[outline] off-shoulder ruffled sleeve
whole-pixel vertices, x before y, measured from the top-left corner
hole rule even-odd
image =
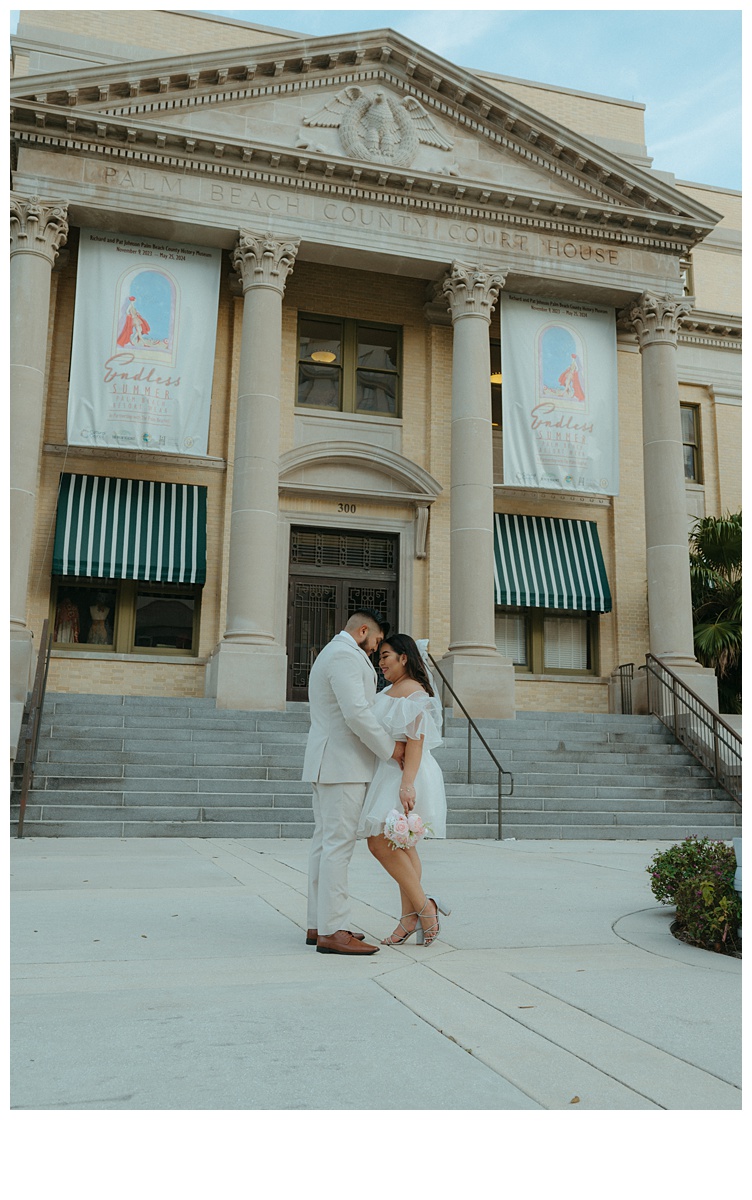
[[[442,744],[441,729],[441,706],[437,697],[430,697],[426,692],[419,690],[406,697],[388,698],[384,712],[379,712],[379,718],[384,724],[388,732],[397,740],[404,739],[413,740],[424,739],[424,748],[430,750]],[[383,696],[388,697],[386,689]]]

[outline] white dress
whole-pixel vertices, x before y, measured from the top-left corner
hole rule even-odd
[[[405,697],[392,697],[388,686],[378,694],[373,705],[373,714],[396,741],[414,740],[423,736],[423,747],[420,765],[415,780],[415,810],[431,830],[426,836],[446,838],[446,796],[442,771],[430,752],[441,744],[441,702],[421,689]],[[358,839],[383,833],[385,818],[391,809],[403,810],[398,793],[403,773],[394,759],[380,762],[367,791],[357,833]]]

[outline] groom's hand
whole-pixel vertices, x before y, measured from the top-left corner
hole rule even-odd
[[[393,753],[391,757],[395,760],[402,770],[404,767],[404,762],[406,743],[402,742],[396,742]]]

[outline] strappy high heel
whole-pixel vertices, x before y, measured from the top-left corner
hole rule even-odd
[[[440,925],[438,917],[439,912],[446,916],[450,915],[451,910],[445,907],[439,899],[427,895],[426,902],[421,910],[418,914],[418,920],[424,914],[428,903],[434,903],[436,910],[436,918],[433,924],[427,930],[421,926],[423,938],[419,940],[419,944],[424,944],[428,946],[435,940],[440,931]]]
[[[412,913],[402,914],[397,925],[405,932],[402,937],[395,938],[391,935],[381,941],[382,945],[398,946],[404,944],[414,933],[418,944],[423,944],[423,929],[419,919],[413,929],[408,931],[402,923],[403,919],[412,916],[420,917],[418,913]]]

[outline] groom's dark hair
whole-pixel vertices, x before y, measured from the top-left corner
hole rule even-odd
[[[382,633],[385,639],[388,635],[390,627],[389,623],[385,621],[381,614],[372,609],[365,608],[355,610],[348,618],[347,624],[355,620],[361,625],[367,622],[375,625]]]

